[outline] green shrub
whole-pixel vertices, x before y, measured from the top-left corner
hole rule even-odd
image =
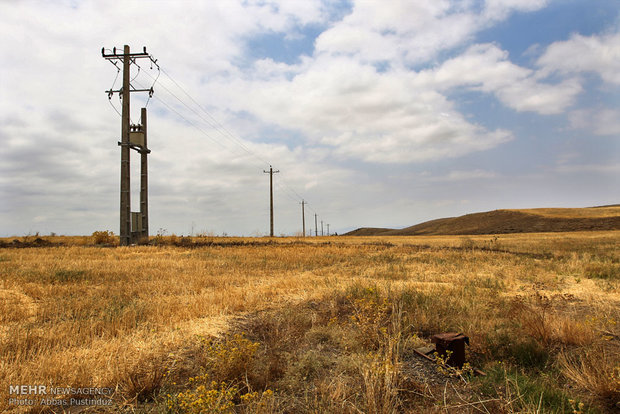
[[[493,365],[486,370],[487,375],[483,377],[478,377],[477,382],[482,393],[499,399],[502,403],[506,412],[536,412],[572,414],[576,412],[584,413],[592,413],[597,412],[590,407],[586,407],[577,400],[571,398],[554,384],[545,376],[536,374],[528,375],[498,363]],[[576,407],[580,411],[575,411]]]

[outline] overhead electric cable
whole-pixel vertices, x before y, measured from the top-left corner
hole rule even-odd
[[[265,165],[271,165],[271,163],[251,149],[239,138],[222,124],[208,111],[167,72],[156,63],[158,70],[157,77],[153,77],[148,71],[142,71],[147,75],[154,80],[153,85],[157,82],[161,73],[162,72],[194,105],[198,107],[199,111],[191,106],[170,89],[170,88],[160,81],[159,86],[208,126],[218,132],[220,136],[236,145],[246,153],[262,163],[261,168]],[[216,139],[202,128],[191,120],[184,116],[171,105],[165,101],[159,96],[155,96],[158,101],[208,138],[222,148],[232,151],[232,149],[224,145],[221,141]],[[278,179],[276,184],[282,191],[284,195],[296,202],[306,200],[296,190],[287,184],[285,180]],[[311,211],[318,214],[314,208],[307,206]],[[149,99],[151,98],[151,94],[149,94]]]
[[[198,114],[195,110],[190,107],[171,91],[162,84],[162,87],[175,97],[180,102],[206,122],[223,136],[232,140],[246,152],[265,164],[270,165],[272,164],[250,149],[244,144],[242,140],[237,137],[224,126],[194,98],[169,74],[162,68],[161,70],[168,78],[172,82],[202,111],[213,121],[211,122]],[[287,184],[285,180],[279,179],[284,182],[277,184],[281,189],[283,186],[296,196],[300,201],[305,198]],[[226,132],[225,135],[222,131]]]
[[[269,162],[261,157],[246,146],[241,139],[238,138],[223,125],[208,111],[195,99],[174,79],[163,68],[162,71],[183,93],[210,118],[215,123],[214,128],[223,130],[227,134],[222,134],[228,136],[244,149],[247,152],[253,155],[262,162],[268,166]]]

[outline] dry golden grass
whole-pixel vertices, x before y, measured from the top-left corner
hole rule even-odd
[[[542,208],[530,209],[508,210],[511,211],[515,211],[547,217],[564,218],[596,218],[615,217],[620,216],[620,206],[611,206],[609,207],[579,208]]]
[[[521,359],[520,350],[504,348],[506,335],[529,337],[558,356],[557,365],[564,378],[595,403],[598,398],[617,398],[619,385],[603,386],[595,379],[603,372],[613,379],[620,360],[614,348],[620,339],[620,231],[483,236],[375,237],[333,237],[268,239],[163,237],[158,246],[96,247],[91,237],[45,237],[41,239],[64,246],[0,249],[0,410],[17,408],[8,404],[8,385],[33,384],[114,388],[116,406],[142,404],[163,389],[173,389],[196,370],[198,336],[205,338],[225,332],[236,318],[266,311],[277,312],[312,302],[331,303],[334,310],[344,302],[358,305],[355,322],[371,348],[391,340],[388,358],[357,358],[363,408],[376,412],[386,412],[402,403],[396,392],[402,381],[397,370],[400,354],[412,338],[372,336],[393,319],[382,319],[381,301],[359,302],[344,292],[356,287],[372,286],[388,307],[404,301],[399,295],[415,294],[415,309],[403,316],[416,334],[423,337],[444,330],[460,330],[472,337],[471,352],[480,365],[499,359]],[[334,402],[330,409],[355,412],[346,389],[355,385],[332,378],[315,386],[331,397],[306,404]],[[580,369],[592,359],[596,349],[605,349],[605,359],[589,371]],[[320,335],[335,336],[336,324]],[[568,356],[576,350],[581,352],[579,360]],[[268,388],[270,379],[255,380]]]

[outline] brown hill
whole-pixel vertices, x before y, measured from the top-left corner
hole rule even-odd
[[[544,232],[589,231],[620,230],[620,205],[612,206],[585,208],[555,208],[512,210],[498,210],[487,212],[470,214],[458,217],[437,219],[402,229],[361,228],[345,234],[355,236],[375,236],[438,235],[464,235]]]

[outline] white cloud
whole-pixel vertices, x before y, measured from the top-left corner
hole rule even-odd
[[[549,0],[486,0],[483,15],[490,20],[501,20],[507,17],[512,11],[525,12],[531,12],[545,7],[549,2]]]
[[[320,35],[316,41],[316,53],[354,56],[364,62],[389,61],[402,61],[410,63],[420,63],[434,58],[439,51],[457,46],[470,38],[473,33],[479,29],[476,16],[468,10],[461,8],[446,0],[439,0],[431,2],[414,2],[402,0],[391,0],[382,2],[364,1],[355,2],[352,12],[336,25]]]
[[[579,82],[575,79],[569,79],[557,84],[542,83],[536,80],[536,75],[534,71],[514,64],[509,60],[507,52],[492,44],[479,44],[470,47],[466,52],[459,56],[445,62],[437,69],[425,71],[420,75],[421,81],[433,83],[440,89],[445,89],[453,87],[464,86],[485,92],[495,94],[502,103],[518,111],[532,111],[544,114],[556,114],[562,112],[573,103],[576,97],[582,90]]]
[[[426,178],[427,181],[436,182],[449,182],[462,181],[484,179],[489,179],[497,177],[497,174],[491,171],[480,169],[473,170],[451,170],[448,174],[440,176],[430,176]]]
[[[228,103],[233,111],[249,111],[268,123],[302,132],[311,144],[331,147],[333,156],[383,163],[403,163],[457,156],[493,147],[511,138],[511,133],[502,130],[488,131],[481,126],[469,123],[444,96],[417,81],[415,73],[395,70],[378,73],[373,66],[361,63],[350,57],[333,57],[321,55],[305,66],[304,70],[290,79],[273,77],[260,81],[236,79],[226,84],[222,82],[211,86],[207,94],[221,96],[228,93]]]
[[[542,56],[538,59],[537,64],[541,69],[541,76],[557,73],[564,75],[577,74],[585,72],[593,72],[599,74],[603,81],[620,86],[620,31],[612,34],[585,36],[575,34],[567,41],[556,42],[550,45]]]
[[[402,0],[385,0],[381,1],[355,1],[352,12],[336,25],[321,34],[316,42],[316,53],[354,56],[364,62],[391,61],[392,64],[418,64],[428,62],[436,58],[439,52],[452,49],[471,40],[477,32],[508,17],[512,12],[537,10],[546,6],[547,0],[487,0],[480,11],[473,2],[456,2],[445,0],[437,0],[425,2]]]
[[[591,109],[573,110],[569,115],[569,120],[572,127],[579,129],[586,129],[592,131],[594,134],[603,136],[607,135],[611,136],[616,135],[620,135],[620,110],[608,109],[599,109],[595,110]]]

